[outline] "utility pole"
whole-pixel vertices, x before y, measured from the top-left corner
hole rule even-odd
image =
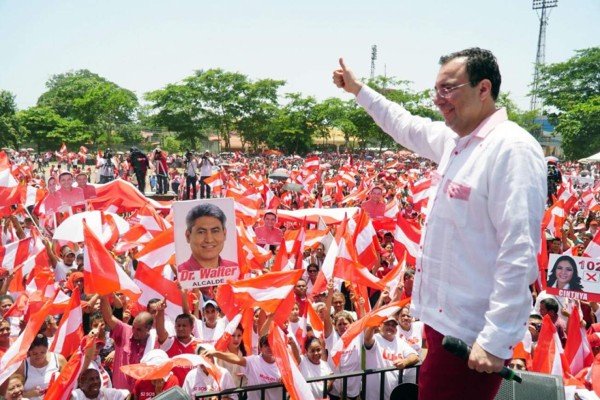
[[[533,93],[532,94],[530,108],[532,110],[539,110],[541,115],[541,110],[542,106],[539,101],[537,94],[534,92],[537,90],[540,71],[540,67],[544,65],[545,61],[546,30],[549,16],[549,9],[552,8],[557,7],[558,0],[533,0],[532,10],[540,10],[542,11],[538,14],[540,23],[539,28],[538,40],[533,83],[532,88]]]
[[[370,79],[371,81],[374,80],[375,76],[375,62],[377,58],[377,45],[373,45],[371,49],[371,64]]]

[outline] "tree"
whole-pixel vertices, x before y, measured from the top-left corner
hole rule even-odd
[[[268,134],[267,143],[270,148],[283,150],[291,154],[305,154],[310,151],[312,144],[312,138],[317,129],[317,124],[315,120],[313,110],[316,104],[316,100],[312,97],[303,97],[298,93],[286,94],[285,97],[288,101],[279,111],[273,122],[273,130]]]
[[[508,119],[516,123],[529,132],[533,134],[540,129],[540,125],[533,122],[539,113],[535,110],[529,111],[524,111],[518,108],[518,107],[510,98],[510,92],[500,92],[496,104],[499,107],[505,107],[507,111]]]
[[[15,96],[11,93],[4,90],[0,90],[0,142],[5,144],[14,146],[16,149],[19,145],[19,137],[22,129],[16,116],[17,109],[15,101]]]
[[[134,123],[135,112],[138,106],[137,98],[134,93],[115,84],[87,70],[80,70],[52,76],[46,84],[48,90],[38,100],[38,106],[50,108],[63,119],[83,128],[72,133],[65,138],[67,143],[91,143],[103,146],[110,146],[116,142],[123,141],[118,137],[120,126]]]
[[[45,106],[35,106],[25,110],[21,111],[16,115],[20,123],[25,129],[25,140],[32,143],[37,147],[39,153],[42,149],[55,148],[57,143],[68,142],[72,142],[72,138],[84,135],[85,129],[82,122],[78,120],[71,120],[63,118],[55,112],[52,108]]]
[[[562,136],[562,148],[565,155],[568,159],[578,159],[600,151],[600,78],[600,46],[576,51],[574,56],[567,61],[541,67],[536,93],[543,101],[545,106],[549,107],[548,118],[555,127],[555,132]]]

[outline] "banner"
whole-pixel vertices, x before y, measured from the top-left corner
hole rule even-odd
[[[588,301],[600,301],[600,259],[585,257],[576,257],[568,255],[551,254],[549,261],[549,268],[547,280],[547,293],[574,299]]]

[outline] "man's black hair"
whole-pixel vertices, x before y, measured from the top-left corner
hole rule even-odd
[[[492,85],[491,94],[494,101],[498,98],[501,82],[501,76],[496,58],[491,51],[475,47],[452,53],[441,57],[439,61],[440,65],[444,65],[453,59],[465,57],[467,59],[466,64],[466,71],[468,75],[471,86],[475,86],[484,79],[489,79]]]
[[[190,232],[196,220],[199,218],[207,216],[216,218],[221,222],[223,229],[225,229],[226,221],[226,215],[220,208],[213,204],[209,203],[203,203],[191,209],[188,213],[186,217],[186,222],[187,230]]]

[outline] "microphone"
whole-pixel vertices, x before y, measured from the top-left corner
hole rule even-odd
[[[442,341],[442,345],[446,350],[455,355],[463,359],[468,360],[472,348],[463,341],[457,338],[450,336],[445,336]],[[522,382],[522,378],[514,372],[515,371],[504,366],[499,372],[495,372],[495,374],[500,375],[504,379],[510,381],[514,381],[520,383]]]

